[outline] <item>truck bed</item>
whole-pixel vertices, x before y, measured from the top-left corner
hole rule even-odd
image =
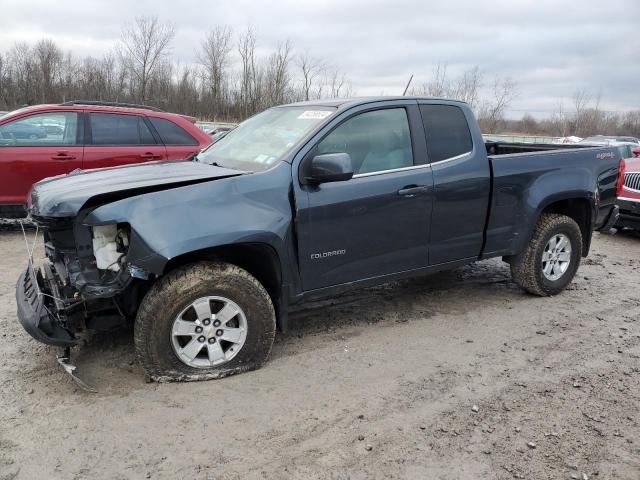
[[[615,191],[620,155],[616,147],[581,147],[558,145],[538,145],[502,144],[497,148],[498,154],[488,155],[492,179],[492,190],[483,257],[516,254],[530,236],[532,227],[546,205],[567,198],[576,197],[577,192],[567,191],[565,185],[572,185],[584,192],[591,192],[584,199],[585,215],[593,216],[593,228],[597,228],[606,222],[612,207],[616,202]],[[596,211],[589,211],[592,203],[597,204]],[[509,150],[516,150],[511,153],[505,153]]]

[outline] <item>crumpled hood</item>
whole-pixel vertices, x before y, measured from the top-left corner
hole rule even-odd
[[[115,200],[129,196],[234,176],[243,174],[243,172],[191,161],[162,161],[118,167],[89,170],[77,170],[68,174],[45,179],[35,184],[29,196],[29,213],[34,216],[43,217],[62,217],[75,216],[89,200],[103,197],[106,201]]]

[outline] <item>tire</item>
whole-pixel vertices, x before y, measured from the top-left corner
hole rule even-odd
[[[274,340],[276,325],[275,311],[271,299],[264,287],[249,273],[234,265],[224,263],[200,262],[178,268],[159,280],[147,293],[140,305],[135,322],[134,339],[136,354],[148,379],[156,381],[191,381],[218,378],[258,368],[267,360]],[[240,313],[219,327],[214,327],[216,316],[213,312],[220,308],[218,314],[222,319],[222,307],[231,306]],[[235,332],[244,331],[242,345],[224,341],[227,330],[221,332],[231,324]],[[190,343],[204,339],[201,349],[193,359],[187,361],[193,351],[186,355]],[[195,307],[201,307],[207,304],[211,312],[211,322],[205,326],[206,313],[199,316]],[[209,348],[220,347],[225,357],[232,355],[228,360],[210,353]],[[188,337],[177,336],[179,323],[189,329]],[[197,324],[203,334],[192,333],[191,328],[198,329]],[[221,363],[208,365],[212,357]],[[236,340],[242,335],[234,334]]]
[[[577,223],[569,217],[561,214],[543,214],[537,224],[527,247],[519,254],[513,257],[510,262],[512,279],[524,290],[532,294],[540,296],[551,296],[562,292],[573,279],[579,266],[582,254],[582,233]],[[568,258],[569,262],[565,270],[552,271],[545,273],[544,268],[548,266],[547,262],[543,263],[543,256],[550,258],[545,253],[552,239],[568,239],[571,251],[557,254],[556,261],[560,258]]]

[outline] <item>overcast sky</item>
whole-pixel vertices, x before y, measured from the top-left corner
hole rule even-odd
[[[157,15],[161,20],[173,22],[177,28],[171,56],[183,64],[195,62],[195,52],[206,32],[216,25],[228,25],[238,32],[251,23],[257,32],[259,48],[270,49],[288,37],[298,51],[305,50],[334,64],[349,76],[358,95],[401,94],[410,74],[415,74],[414,85],[428,81],[437,62],[446,63],[451,76],[475,65],[480,67],[487,85],[496,76],[510,76],[517,82],[519,94],[509,113],[509,117],[519,117],[527,111],[537,116],[549,114],[561,101],[567,109],[576,89],[586,90],[594,96],[601,92],[601,106],[608,110],[640,109],[640,0],[573,0],[569,1],[527,0],[370,0],[366,1],[346,0],[215,0],[203,1],[181,0],[103,0],[0,0],[0,51],[5,51],[16,41],[34,42],[43,37],[51,37],[63,48],[81,56],[98,56],[114,47],[124,23],[139,15]]]

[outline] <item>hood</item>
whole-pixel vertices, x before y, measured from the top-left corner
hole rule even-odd
[[[29,214],[39,217],[63,217],[74,216],[89,202],[98,204],[144,193],[183,186],[218,179],[245,174],[243,172],[191,161],[163,161],[109,168],[89,170],[76,170],[68,174],[44,179],[33,186],[29,199]]]

